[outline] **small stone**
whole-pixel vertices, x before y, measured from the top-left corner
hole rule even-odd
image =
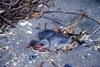
[[[9,46],[8,46],[3,47],[7,50],[8,48],[9,50]]]
[[[13,32],[9,32],[10,35],[14,33]]]
[[[30,23],[27,24],[30,26],[32,26],[32,24]]]
[[[19,43],[20,42],[16,42],[17,46]]]
[[[98,46],[96,47],[100,49],[100,46]]]
[[[1,14],[6,10],[0,10],[0,14]]]
[[[94,46],[94,49],[99,52],[100,52],[100,46]]]
[[[27,34],[32,34],[32,31],[26,31]]]
[[[28,22],[27,21],[25,22],[20,22],[19,25],[22,26],[26,26]]]
[[[38,7],[42,7],[43,5],[44,4],[40,4],[39,6],[38,4]]]
[[[91,54],[89,53],[86,55],[91,56]]]
[[[4,67],[7,67],[5,64]]]
[[[73,67],[69,64],[65,64],[64,67]]]
[[[29,58],[29,60],[35,60],[37,57],[37,55],[30,55]]]
[[[83,56],[80,58],[84,59],[87,57]]]
[[[14,61],[13,64],[15,67],[17,65]]]

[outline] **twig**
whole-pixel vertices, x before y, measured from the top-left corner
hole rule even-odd
[[[62,26],[66,26],[63,24],[62,24],[59,22],[55,20],[50,17],[43,16],[44,20],[45,19],[51,20],[58,24]]]
[[[69,12],[57,11],[46,11],[42,13],[58,13],[69,14],[80,15],[80,13],[73,12]],[[92,20],[93,21],[100,25],[100,22],[92,18],[85,14],[82,16]]]
[[[83,15],[87,18],[90,19],[100,25],[100,22],[91,17],[87,16],[89,15]]]
[[[0,14],[1,14],[6,10],[0,10]]]
[[[16,0],[14,4],[12,5],[14,6],[19,3],[20,0]]]
[[[44,27],[46,30],[47,26],[47,23],[45,23]]]
[[[9,11],[11,11],[18,10],[31,4],[28,4],[30,3],[24,5],[22,6],[17,7],[19,8],[14,8]]]
[[[2,34],[0,34],[0,37],[3,37],[9,35],[4,33]]]
[[[81,12],[79,16],[75,21],[73,25],[72,23],[72,25],[67,27],[66,29],[71,28],[71,27],[75,28],[80,22],[79,22],[82,17],[83,17],[84,13],[83,11],[82,14]]]
[[[58,65],[53,62],[55,61],[50,60],[51,63],[54,67],[58,67]]]
[[[8,8],[9,9],[11,9],[13,3],[12,0],[10,0],[10,4]]]
[[[79,17],[77,18],[79,19],[76,19],[74,24],[72,25],[73,27],[77,26],[80,22],[79,22],[82,17],[83,17],[84,13],[85,12],[80,13]]]
[[[59,11],[46,11],[42,13],[59,13],[66,14],[70,14],[79,15],[80,13],[71,12],[67,12]]]
[[[12,26],[11,21],[7,19],[0,15],[0,18],[6,22],[8,24]]]
[[[100,27],[98,28],[91,34],[88,36],[91,37],[92,36],[100,30]]]

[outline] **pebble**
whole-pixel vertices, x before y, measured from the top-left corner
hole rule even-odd
[[[32,34],[32,31],[28,30],[30,31],[26,31],[27,34]]]
[[[29,25],[27,26],[32,26],[32,24],[28,21],[22,20],[24,21],[19,22],[20,27],[21,26],[24,26]]]
[[[32,24],[30,23],[27,24],[30,26],[32,26]]]
[[[69,64],[65,64],[64,67],[73,67]]]
[[[1,14],[6,10],[0,10],[0,14]]]
[[[20,22],[19,25],[21,26],[25,26],[30,22],[26,21],[24,22]]]
[[[29,60],[35,60],[37,57],[37,55],[30,55],[29,58]]]

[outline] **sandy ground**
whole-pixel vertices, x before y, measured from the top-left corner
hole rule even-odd
[[[1,37],[0,38],[0,67],[37,67],[42,63],[40,62],[44,62],[42,67],[64,67],[65,64],[69,64],[73,67],[100,67],[100,63],[99,65],[100,59],[100,41],[95,43],[94,42],[90,42],[88,43],[89,47],[80,46],[76,48],[71,51],[63,53],[64,52],[59,52],[58,54],[52,53],[38,53],[34,51],[31,49],[26,48],[26,47],[29,43],[31,39],[33,39],[37,38],[37,34],[39,30],[36,30],[36,27],[38,27],[40,22],[41,26],[41,30],[45,29],[44,28],[44,24],[47,23],[47,28],[50,29],[59,28],[61,25],[56,24],[54,21],[49,20],[42,17],[41,18],[37,18],[33,19],[19,21],[19,24],[15,26],[17,27],[12,29],[11,29],[8,35],[9,36]],[[90,16],[98,20],[100,20],[100,1],[98,0],[63,0],[54,0],[54,5],[49,8],[48,10],[56,10],[65,11],[80,12],[81,8],[84,12],[85,10],[89,15]],[[81,30],[83,28],[85,31],[86,29],[88,34],[89,34],[93,32],[100,26],[94,22],[88,19],[83,19],[79,25],[76,27],[77,31]],[[49,14],[44,14],[44,16],[54,19],[59,22],[63,24],[68,26],[68,25],[72,23],[70,23],[72,18],[77,16],[61,14],[57,14],[55,13],[51,14],[47,13]],[[96,40],[96,39],[100,38],[100,30],[99,32],[92,36],[91,38],[92,40]],[[50,61],[52,61],[57,65],[55,66],[50,63]],[[34,58],[30,57],[32,56],[37,56]],[[1,48],[4,47],[4,49]],[[99,47],[99,52],[98,50]]]

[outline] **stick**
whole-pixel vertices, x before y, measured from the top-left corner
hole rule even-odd
[[[62,26],[66,26],[63,24],[62,24],[59,22],[55,20],[50,17],[43,16],[44,19],[47,19],[53,21],[58,24]]]
[[[42,13],[58,13],[69,14],[80,15],[80,13],[73,12],[69,12],[57,11],[46,11]],[[89,15],[84,14],[83,16],[89,19],[90,19],[100,25],[100,22],[96,20],[91,17],[87,16]]]
[[[45,23],[44,28],[45,30],[47,27],[47,23]]]
[[[58,13],[69,14],[79,15],[79,13],[72,12],[68,12],[58,11],[46,11],[42,13]]]
[[[100,30],[100,26],[99,28],[97,28],[94,32],[89,35],[90,38],[92,36]]]
[[[78,19],[75,20],[75,23],[68,27],[67,28],[67,29],[73,27],[75,28],[80,22],[79,22],[82,17],[84,14],[84,12],[83,12],[79,15]]]
[[[50,60],[51,64],[55,67],[58,67],[57,63],[56,65],[52,60]]]

